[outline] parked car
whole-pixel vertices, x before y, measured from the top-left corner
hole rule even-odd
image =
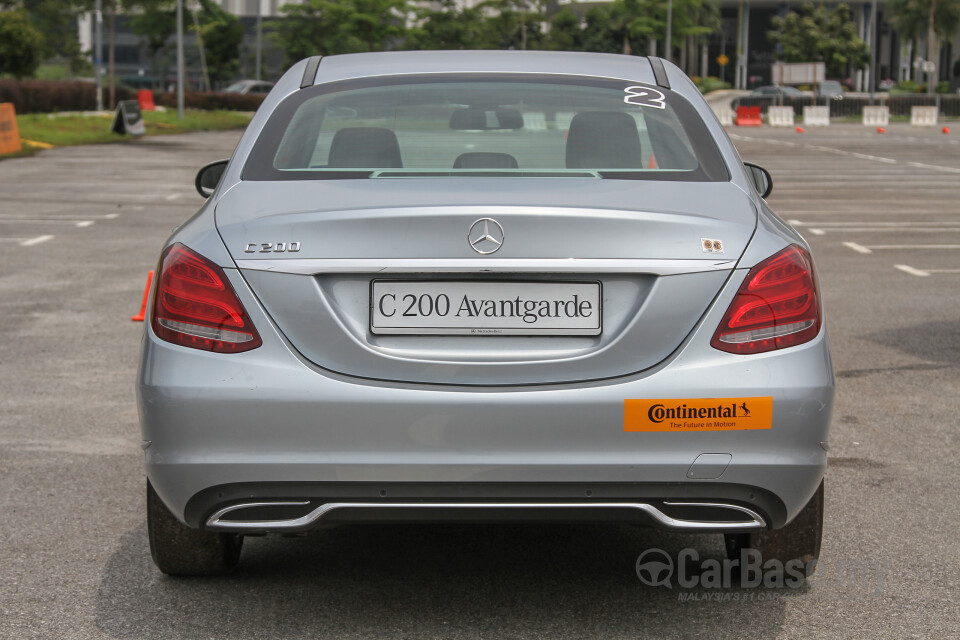
[[[799,108],[795,105],[803,98],[808,98],[809,93],[805,94],[792,86],[767,85],[753,89],[750,93],[732,100],[731,107],[734,111],[740,106],[760,106],[764,114],[769,106],[794,106],[795,110]]]
[[[266,94],[274,87],[274,82],[248,79],[235,82],[223,90],[227,93],[233,93],[246,94],[250,93],[259,94]]]
[[[214,575],[237,565],[244,535],[303,532],[328,523],[454,520],[599,520],[649,525],[675,531],[723,534],[732,558],[755,548],[766,565],[802,581],[814,568],[821,542],[824,474],[834,381],[815,267],[806,241],[766,207],[773,180],[763,168],[744,163],[694,84],[675,65],[657,58],[562,52],[498,51],[422,51],[314,57],[293,65],[263,103],[229,160],[209,164],[196,177],[205,205],[166,241],[156,273],[136,384],[147,476],[147,523],[153,559],[162,572],[175,575]]]
[[[780,98],[781,96],[786,100],[797,98],[804,96],[802,92],[794,87],[788,86],[769,85],[756,88],[750,92],[749,97],[759,97]]]
[[[844,90],[843,86],[839,81],[833,80],[824,80],[816,86],[815,95],[818,97],[826,97],[838,100],[843,99]]]

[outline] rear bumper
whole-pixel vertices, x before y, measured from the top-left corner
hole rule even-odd
[[[783,525],[787,509],[775,495],[759,488],[725,484],[553,483],[356,483],[247,483],[211,487],[192,497],[185,507],[185,522],[194,527],[243,533],[305,531],[325,524],[349,522],[471,521],[610,521],[633,522],[674,530],[734,532],[765,529]]]
[[[780,527],[794,517],[818,487],[826,467],[825,448],[833,399],[833,378],[825,334],[807,344],[778,353],[745,357],[704,350],[694,355],[689,348],[655,371],[610,381],[538,387],[478,388],[402,385],[344,377],[317,369],[294,355],[281,340],[265,340],[264,346],[248,353],[225,356],[187,349],[158,341],[147,328],[138,391],[147,473],[159,496],[177,517],[194,526],[204,526],[212,512],[250,498],[302,499],[313,509],[325,503],[383,501],[414,502],[457,503],[467,494],[471,502],[572,503],[570,508],[442,509],[335,509],[321,519],[496,518],[650,519],[650,514],[627,508],[597,509],[590,502],[627,502],[657,505],[675,498],[727,502],[757,510],[768,526]],[[717,398],[773,396],[772,430],[636,433],[623,431],[625,398]],[[729,464],[715,475],[691,473],[694,460],[704,454],[729,454]],[[562,493],[544,496],[537,487],[554,487]]]

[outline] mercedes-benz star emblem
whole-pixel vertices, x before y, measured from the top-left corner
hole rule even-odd
[[[490,218],[481,218],[472,224],[468,232],[468,241],[471,247],[478,253],[483,255],[492,254],[501,248],[505,235],[501,226],[497,221]]]

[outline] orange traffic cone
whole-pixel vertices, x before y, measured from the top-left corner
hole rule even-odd
[[[647,169],[654,169],[658,168],[657,165],[655,157],[652,153],[649,158],[648,165]]]
[[[152,269],[148,274],[146,285],[140,310],[138,314],[131,317],[131,321],[140,322],[144,321],[148,298],[154,272]]]
[[[796,126],[796,132],[799,133],[804,133],[805,131],[803,127],[798,126],[797,128]]]
[[[885,128],[881,127],[877,127],[877,133],[884,134],[882,133],[886,133],[886,132]]]

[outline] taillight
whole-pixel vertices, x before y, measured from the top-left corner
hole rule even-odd
[[[821,306],[812,262],[808,253],[798,245],[793,245],[765,260],[750,271],[730,305],[711,341],[713,348],[736,354],[755,354],[798,345],[812,340],[819,332],[821,325]]]
[[[183,346],[220,353],[239,353],[259,347],[262,341],[221,267],[178,243],[169,247],[162,256],[160,262],[151,320],[153,331],[159,338]]]

